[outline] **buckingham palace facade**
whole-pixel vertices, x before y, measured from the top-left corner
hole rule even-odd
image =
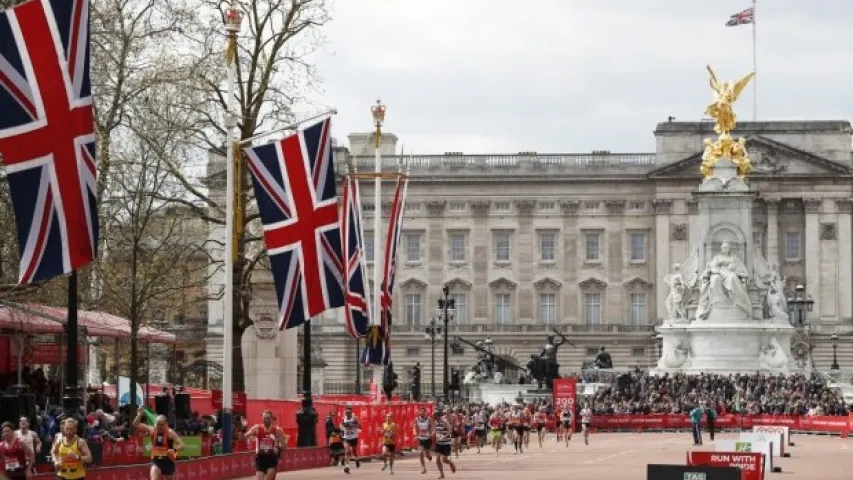
[[[575,372],[603,345],[612,353],[615,367],[647,367],[658,359],[654,328],[663,316],[667,290],[663,280],[674,264],[685,260],[697,227],[697,204],[692,195],[701,180],[699,169],[704,139],[713,135],[711,122],[669,122],[656,125],[656,152],[623,154],[604,151],[581,154],[546,154],[535,152],[487,156],[454,151],[439,155],[398,156],[395,135],[382,136],[383,170],[395,170],[400,162],[411,168],[394,298],[392,349],[401,388],[405,388],[406,368],[419,362],[422,368],[422,389],[429,391],[433,342],[425,334],[445,284],[456,304],[456,315],[449,325],[451,342],[457,335],[474,342],[490,337],[497,351],[525,365],[531,353],[538,353],[554,327],[571,341],[560,349],[561,373]],[[734,135],[744,137],[755,169],[748,179],[755,193],[753,237],[770,263],[778,265],[790,290],[802,283],[816,303],[809,317],[816,367],[828,369],[832,354],[829,336],[850,334],[853,315],[853,253],[851,234],[853,178],[850,123],[846,121],[742,122]],[[346,336],[340,311],[313,322],[326,365],[323,374],[327,392],[352,390],[357,366],[357,342]],[[335,147],[337,172],[342,174],[348,167],[371,172],[375,154],[369,134],[350,134],[348,147]],[[372,265],[372,217],[380,211],[387,218],[393,186],[386,182],[381,206],[373,205],[372,182],[362,182],[362,196],[368,265]],[[458,343],[450,352],[450,367],[468,369],[475,361],[476,351]],[[839,363],[853,366],[853,348],[845,338],[838,348]],[[443,350],[440,336],[435,347],[437,383],[441,385]]]

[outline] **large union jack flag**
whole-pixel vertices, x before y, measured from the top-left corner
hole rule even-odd
[[[345,318],[348,331],[351,336],[358,339],[363,338],[367,333],[369,325],[369,306],[366,292],[367,280],[365,264],[363,223],[362,222],[359,184],[357,179],[347,176],[344,184],[342,229],[343,237],[342,251],[345,252],[344,272],[345,286]]]
[[[89,73],[89,0],[31,0],[0,13],[0,153],[9,181],[17,228],[21,260],[19,281],[23,284],[41,281],[76,270],[92,261],[96,256],[98,239],[94,116]]]
[[[251,174],[256,198],[264,229],[265,242],[272,269],[279,307],[279,329],[293,328],[329,309],[344,306],[344,294],[341,275],[342,268],[341,240],[330,134],[330,120],[328,118],[293,135],[266,145],[244,149]]]

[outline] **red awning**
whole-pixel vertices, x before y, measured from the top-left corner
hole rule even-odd
[[[0,329],[19,331],[30,334],[53,334],[62,333],[67,319],[67,309],[34,304],[26,304],[18,306],[0,305]],[[78,324],[89,336],[113,338],[130,338],[131,333],[130,321],[121,317],[101,312],[78,310]],[[174,334],[169,333],[146,326],[139,329],[139,339],[146,342],[172,344],[176,341]]]

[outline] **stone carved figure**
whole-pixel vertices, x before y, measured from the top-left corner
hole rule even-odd
[[[720,252],[709,261],[702,275],[700,295],[696,315],[697,319],[706,320],[715,306],[734,306],[741,310],[747,317],[751,319],[751,305],[746,286],[748,275],[747,269],[739,259],[731,253],[731,246],[729,242],[724,242],[720,248]]]
[[[772,370],[784,368],[787,364],[788,360],[779,342],[775,337],[771,337],[766,344],[761,347],[758,361],[760,369],[767,370]]]
[[[789,323],[789,316],[787,308],[787,301],[784,292],[786,277],[781,276],[777,265],[771,265],[770,272],[767,288],[767,293],[765,297],[765,304],[767,313],[767,317],[781,323]]]
[[[601,346],[597,355],[595,359],[595,364],[596,368],[603,369],[613,369],[612,358],[609,352],[606,352],[605,346]]]
[[[675,338],[669,346],[665,350],[661,360],[664,367],[673,369],[682,367],[689,357],[690,351],[688,346],[681,340]]]
[[[677,323],[683,322],[687,320],[687,312],[685,302],[685,293],[687,290],[686,282],[682,273],[680,264],[674,263],[672,269],[672,273],[664,278],[664,282],[667,286],[669,291],[665,306],[667,314],[667,319]]]

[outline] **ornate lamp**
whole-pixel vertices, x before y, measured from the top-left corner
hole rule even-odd
[[[243,16],[242,12],[235,8],[232,2],[232,6],[225,11],[225,27],[227,32],[235,34],[239,32],[241,25]]]
[[[837,356],[838,340],[839,338],[837,334],[833,334],[830,338],[832,344],[833,354],[833,359],[831,367],[831,370],[840,370],[837,360]]]

